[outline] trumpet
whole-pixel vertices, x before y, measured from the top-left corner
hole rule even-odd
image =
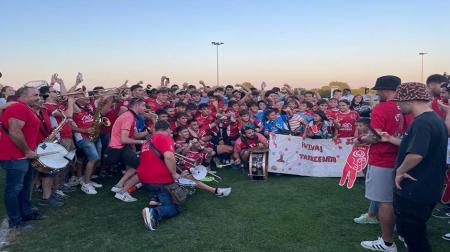
[[[176,161],[181,163],[182,162],[188,163],[189,164],[193,166],[197,166],[197,164],[196,160],[192,159],[177,153],[175,153],[175,157]]]

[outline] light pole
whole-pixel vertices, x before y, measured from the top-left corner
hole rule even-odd
[[[419,54],[421,57],[421,82],[423,82],[423,77],[424,61],[424,55],[429,54],[425,52],[420,52]]]
[[[221,42],[211,42],[211,44],[216,46],[216,67],[217,65],[216,69],[217,73],[216,71],[217,83],[217,87],[219,84],[219,46],[225,43]]]

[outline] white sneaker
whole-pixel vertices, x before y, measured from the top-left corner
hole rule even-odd
[[[73,187],[78,186],[80,183],[80,178],[75,176],[71,176],[67,184],[69,185],[67,186]]]
[[[64,192],[60,190],[56,190],[55,193],[55,194],[60,196],[60,197],[65,199],[69,198],[69,195],[65,194]]]
[[[368,249],[374,251],[382,251],[393,252],[397,252],[397,248],[395,243],[394,243],[390,246],[388,246],[386,245],[381,237],[379,237],[378,240],[370,241],[363,241],[361,242],[361,246],[366,249]]]
[[[117,185],[115,185],[111,188],[111,192],[117,193],[122,191],[122,188]]]
[[[137,199],[131,196],[128,192],[124,192],[120,191],[115,194],[115,198],[116,198],[124,202],[133,202],[137,201]]]
[[[353,219],[354,222],[358,224],[378,224],[379,222],[376,217],[370,217],[366,212],[359,217]]]
[[[231,188],[217,188],[217,191],[216,196],[219,197],[225,197],[229,196],[231,192]]]
[[[81,187],[81,189],[84,193],[92,195],[95,194],[97,194],[97,192],[94,187],[90,184],[83,184]]]
[[[93,186],[95,188],[102,188],[103,186],[104,185],[91,181],[89,184]]]

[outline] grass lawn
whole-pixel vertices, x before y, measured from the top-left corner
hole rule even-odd
[[[58,209],[40,208],[44,214],[51,216],[48,220],[33,223],[33,230],[20,233],[15,242],[4,249],[8,251],[238,251],[365,251],[360,246],[360,241],[366,239],[375,239],[380,231],[377,225],[356,225],[351,220],[367,209],[368,203],[363,196],[364,188],[360,180],[352,190],[339,187],[337,178],[317,178],[290,176],[271,176],[267,182],[248,181],[240,172],[233,170],[224,170],[219,173],[224,179],[221,185],[232,186],[233,190],[229,198],[216,198],[212,195],[204,192],[197,192],[183,207],[183,211],[179,216],[162,222],[160,228],[154,232],[147,231],[144,227],[140,212],[147,201],[147,195],[142,189],[133,194],[140,200],[134,203],[124,203],[115,199],[109,190],[115,180],[101,181],[107,186],[99,190],[99,195],[89,196],[79,191],[72,193],[65,207]],[[450,227],[445,220],[433,219],[429,221],[429,235],[434,251],[448,251],[450,243],[439,238],[445,233],[450,232]],[[406,251],[397,240],[400,251]],[[0,213],[5,214],[2,206]],[[4,172],[0,174],[3,180]]]

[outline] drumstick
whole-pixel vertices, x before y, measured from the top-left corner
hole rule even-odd
[[[217,178],[221,180],[222,178],[221,177],[210,172],[207,173],[211,175],[212,175],[212,176]]]
[[[37,157],[41,157],[55,154],[60,153],[57,151],[51,151],[53,152],[49,152],[38,154],[37,153]],[[29,158],[24,157],[19,159],[20,160],[24,160]]]

